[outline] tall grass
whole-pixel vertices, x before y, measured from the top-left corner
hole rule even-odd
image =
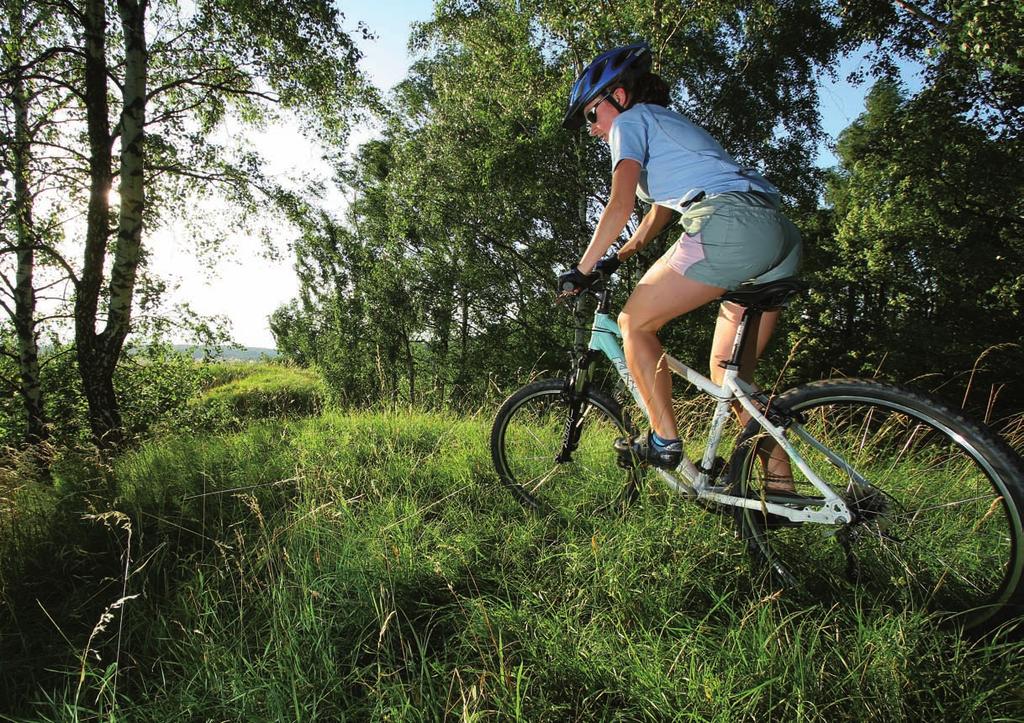
[[[785,720],[1020,719],[1024,714],[1024,676],[1018,663],[1023,646],[1005,636],[974,644],[938,629],[928,615],[861,606],[856,598],[807,603],[765,592],[750,576],[746,556],[727,522],[650,488],[630,510],[568,519],[527,515],[496,482],[486,447],[490,419],[415,413],[331,413],[304,421],[258,423],[232,435],[167,438],[123,457],[111,472],[119,509],[135,523],[132,548],[124,547],[125,536],[105,528],[115,569],[128,556],[127,594],[139,594],[113,613],[124,617],[120,634],[113,622],[81,653],[99,616],[57,619],[67,640],[64,658],[48,660],[47,668],[64,671],[18,697],[14,720],[490,720]],[[121,596],[121,585],[96,585],[67,588],[84,597],[103,589],[100,611]]]
[[[297,367],[274,364],[216,364],[207,372],[208,388],[194,399],[189,406],[190,411],[208,414],[211,408],[238,420],[282,416],[310,415],[323,407],[327,392],[324,382],[315,372]]]

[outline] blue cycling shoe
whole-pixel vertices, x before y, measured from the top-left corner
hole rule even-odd
[[[631,467],[639,463],[644,463],[663,469],[675,469],[680,463],[682,456],[682,445],[680,440],[671,440],[666,444],[656,443],[652,438],[653,432],[649,432],[644,437],[637,439],[617,438],[614,446],[619,455],[619,463]]]

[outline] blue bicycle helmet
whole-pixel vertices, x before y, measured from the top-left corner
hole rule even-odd
[[[575,81],[570,95],[568,109],[562,124],[564,128],[571,130],[579,129],[584,123],[582,113],[585,106],[593,100],[603,91],[629,75],[640,74],[651,68],[651,53],[649,45],[645,41],[606,51],[593,60]]]

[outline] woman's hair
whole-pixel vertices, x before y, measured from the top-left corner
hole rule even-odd
[[[629,94],[629,102],[631,106],[641,103],[648,103],[666,107],[671,103],[669,86],[661,77],[649,70],[641,74],[625,80],[622,84]]]

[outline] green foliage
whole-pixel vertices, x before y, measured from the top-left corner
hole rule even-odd
[[[0,469],[0,559],[10,561],[13,567],[4,568],[0,581],[0,590],[5,590],[18,579],[22,572],[19,566],[32,556],[30,550],[38,540],[50,540],[54,531],[52,525],[59,499],[57,492],[50,486],[39,484],[30,460],[22,455],[12,455],[9,459],[9,464]]]
[[[289,482],[294,466],[289,449],[290,432],[281,421],[267,420],[252,423],[237,433],[184,435],[170,437],[166,442],[146,445],[120,458],[112,470],[116,485],[117,503],[135,517],[150,517],[150,523],[169,531],[176,524],[187,524],[191,530],[198,530],[210,520],[211,529],[228,528],[247,507],[247,500],[231,493],[244,490],[250,499],[267,504],[276,499],[279,507],[289,496]]]
[[[96,457],[65,456],[54,465],[54,485],[44,485],[0,468],[0,503],[5,514],[0,519],[0,579],[5,606],[0,607],[0,653],[6,662],[0,677],[0,697],[6,701],[5,713],[45,676],[50,662],[75,671],[68,702],[76,701],[77,669],[99,684],[107,679],[107,665],[115,660],[121,627],[114,625],[96,633],[93,628],[112,602],[124,596],[121,579],[128,564],[138,569],[140,585],[157,604],[177,582],[194,570],[195,557],[204,549],[204,524],[227,544],[230,526],[246,518],[247,504],[228,490],[243,485],[250,500],[285,499],[277,483],[289,477],[290,459],[281,453],[282,427],[273,423],[255,424],[242,433],[226,437],[172,438],[157,449],[145,446],[124,456],[113,469]],[[93,660],[103,661],[95,671],[78,658],[88,647]],[[130,600],[116,616],[129,614],[143,602]],[[108,698],[105,692],[89,701]],[[131,623],[124,628],[132,637]]]
[[[551,280],[560,268],[578,258],[607,190],[607,148],[559,128],[569,82],[598,49],[643,37],[653,44],[656,69],[675,84],[676,106],[717,135],[736,157],[762,167],[787,196],[788,212],[805,236],[805,272],[813,292],[784,316],[779,337],[763,367],[763,382],[787,384],[841,373],[886,375],[932,388],[998,415],[1019,409],[1021,294],[1020,119],[1015,105],[1018,11],[987,2],[841,3],[722,3],[665,7],[624,1],[595,14],[540,0],[525,4],[496,1],[473,3],[442,2],[412,37],[422,57],[394,92],[382,138],[363,145],[344,175],[355,195],[345,222],[310,214],[296,250],[301,296],[276,312],[273,324],[279,347],[290,359],[320,368],[333,392],[350,403],[381,399],[427,405],[480,404],[496,383],[508,390],[533,371],[564,369],[571,322],[553,303]],[[883,82],[871,96],[866,114],[844,133],[836,149],[842,166],[824,175],[812,169],[811,158],[821,135],[817,114],[816,75],[864,43],[875,50],[874,73],[895,78],[902,58],[924,66],[925,88],[914,98],[896,97]],[[708,308],[673,322],[662,332],[666,346],[700,369],[704,365],[715,311]],[[623,269],[622,297],[675,234],[672,230],[643,257]],[[977,37],[983,27],[993,32],[992,43],[966,47],[960,36]]]
[[[1024,24],[1024,8],[1020,4],[1000,2],[993,0],[971,0],[958,4],[953,13],[954,28],[948,46],[972,60],[982,69],[995,77],[997,85],[1015,83],[1018,94],[1024,82],[1024,51],[1019,42],[1019,30]]]
[[[168,346],[156,344],[144,346],[125,356],[115,372],[114,384],[125,402],[122,409],[127,439],[137,442],[144,438],[159,420],[183,408],[190,398],[199,393],[204,373],[203,366],[184,355],[175,352]],[[73,449],[88,445],[90,440],[87,405],[81,387],[73,347],[59,346],[46,350],[42,357],[42,381],[47,393],[45,397],[47,417],[50,421],[50,439],[58,449]],[[0,428],[11,446],[16,442],[16,417],[12,416]]]
[[[136,445],[153,436],[181,430],[220,430],[238,427],[251,420],[267,417],[308,415],[318,412],[328,402],[328,390],[318,372],[272,363],[198,361],[165,345],[155,344],[138,348],[124,358],[116,371],[114,379],[117,390],[125,402],[122,410],[127,438]],[[57,460],[64,454],[88,448],[90,440],[86,402],[80,391],[73,350],[62,347],[49,350],[44,357],[43,382],[49,392],[46,399],[53,451]],[[0,405],[0,442],[14,448],[19,440],[21,413],[12,401],[8,406]]]
[[[0,446],[6,446],[19,442],[25,423],[25,415],[24,406],[20,398],[18,386],[16,382],[18,370],[17,362],[8,355],[0,354],[0,401]],[[0,330],[0,348],[14,348],[16,344],[14,336],[5,330]]]
[[[290,194],[263,172],[263,158],[242,142],[244,134],[212,132],[230,118],[252,127],[276,120],[281,109],[294,110],[303,130],[336,147],[343,146],[358,106],[376,103],[376,95],[357,67],[360,54],[335,4],[321,0],[205,0],[195,3],[92,0],[82,6],[17,2],[5,5],[0,21],[3,46],[0,88],[4,134],[0,134],[0,154],[5,162],[0,197],[0,271],[18,303],[2,304],[25,349],[67,311],[58,307],[48,319],[36,310],[32,291],[57,287],[61,277],[68,280],[75,313],[76,354],[88,403],[91,432],[97,444],[109,449],[132,437],[135,420],[123,418],[112,378],[129,335],[144,326],[167,329],[158,309],[166,285],[159,269],[148,268],[147,242],[141,229],[157,229],[169,218],[185,216],[204,231],[195,235],[197,248],[210,262],[226,228],[252,230],[252,218],[290,200]],[[236,217],[224,222],[224,203],[217,204],[220,223],[206,223],[195,215],[211,195],[224,201]],[[84,219],[87,228],[68,235],[85,242],[78,248],[58,244],[66,218]],[[34,391],[33,353],[24,351],[21,376]],[[196,335],[209,335],[209,324],[193,324]],[[33,228],[32,201],[41,209]],[[15,251],[18,257],[17,285],[13,273]],[[33,264],[46,273],[32,277]],[[116,182],[118,194],[107,193]]]
[[[65,346],[57,346],[42,350],[41,356],[41,378],[44,391],[45,413],[48,423],[50,440],[57,446],[76,446],[87,429],[85,400],[80,391],[80,382],[75,365],[73,350]],[[25,415],[20,393],[13,381],[17,374],[17,365],[0,355],[0,377],[12,379],[10,393],[0,396],[0,448],[16,448],[22,445],[25,420]]]
[[[216,386],[227,384],[235,381],[244,379],[254,374],[270,374],[281,366],[273,363],[244,361],[225,360],[223,361],[208,361],[202,365],[202,379],[201,386],[204,391]]]
[[[924,66],[926,85],[954,103],[970,122],[991,136],[1006,139],[1020,139],[1024,133],[1024,56],[1019,41],[1024,22],[1024,10],[1019,3],[996,0],[916,0],[894,3],[871,0],[842,0],[842,36],[848,48],[853,49],[865,43],[874,46],[876,70],[884,75],[895,76],[897,59],[909,59]]]
[[[809,254],[814,289],[797,333],[803,340],[797,362],[804,375],[815,372],[822,358],[849,374],[872,374],[880,365],[885,374],[904,379],[931,373],[965,375],[949,393],[960,401],[968,375],[983,354],[982,376],[971,379],[981,390],[979,404],[986,405],[989,385],[1017,381],[1020,377],[1024,264],[1024,186],[1018,168],[1024,149],[1019,141],[997,142],[963,119],[941,94],[926,91],[907,99],[896,84],[882,81],[868,95],[866,112],[841,135],[836,149],[842,164],[827,184],[834,231],[818,237]],[[1021,391],[1011,390],[1011,404],[1019,404]]]
[[[125,400],[122,410],[126,435],[135,440],[143,440],[160,420],[181,410],[200,392],[204,379],[208,373],[205,365],[164,345],[149,345],[125,356],[114,377],[115,386],[121,399]]]
[[[82,565],[75,576],[19,578],[5,591],[21,624],[34,632],[32,658],[7,635],[12,619],[3,619],[6,664],[0,674],[13,713],[48,721],[76,713],[133,719],[367,719],[434,720],[448,716],[534,720],[672,719],[743,720],[897,720],[906,718],[1017,719],[1024,713],[1019,643],[1002,638],[971,643],[935,629],[931,620],[917,613],[899,614],[854,595],[807,604],[765,593],[749,574],[746,559],[727,522],[651,489],[630,511],[565,521],[526,515],[496,483],[485,449],[488,421],[439,414],[361,414],[283,423],[262,422],[237,434],[170,438],[124,455],[111,472],[118,495],[116,507],[132,521],[132,543],[126,548],[124,530],[81,519],[69,528],[78,553],[116,579],[106,586]],[[147,593],[124,604],[85,662],[85,685],[77,692],[81,649],[100,612],[121,594],[119,567],[128,551],[128,594]],[[51,588],[46,607],[72,644],[68,646],[25,591],[37,583]]]
[[[835,28],[819,22],[823,9],[815,2],[780,8],[777,3],[651,6],[644,2],[620,2],[600,13],[582,13],[563,4],[538,0],[527,2],[439,3],[434,18],[417,29],[411,42],[423,55],[394,93],[382,138],[365,144],[343,176],[355,193],[345,222],[305,213],[306,231],[296,248],[301,297],[276,312],[272,326],[280,349],[297,363],[318,365],[336,394],[348,400],[384,399],[430,405],[476,405],[490,391],[492,378],[510,386],[535,370],[565,368],[572,322],[554,307],[553,280],[557,271],[579,258],[608,189],[607,148],[560,126],[568,88],[582,64],[605,46],[642,36],[653,43],[658,68],[675,86],[677,105],[713,131],[740,160],[767,168],[794,203],[813,207],[819,180],[809,161],[819,137],[815,69],[830,63],[836,47]],[[710,340],[708,317],[703,313],[678,323],[673,334],[701,350]],[[635,280],[663,249],[656,244],[626,272]]]

